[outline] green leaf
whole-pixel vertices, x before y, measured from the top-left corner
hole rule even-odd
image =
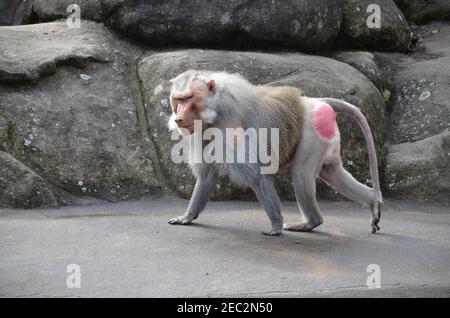
[[[391,96],[391,91],[390,91],[387,89],[385,89],[383,93],[384,100],[387,102],[390,98]]]

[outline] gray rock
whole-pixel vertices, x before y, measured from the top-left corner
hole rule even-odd
[[[4,1],[0,1],[0,26],[5,25],[18,25],[22,24],[27,23],[31,13],[32,6],[33,0],[8,0]]]
[[[450,1],[446,0],[394,0],[395,2],[405,15],[407,19],[413,22],[421,24],[434,20],[450,20]]]
[[[145,42],[153,46],[158,45],[174,46],[183,45],[199,45],[203,46],[248,48],[253,47],[278,47],[295,48],[305,50],[314,50],[321,49],[331,46],[338,33],[342,18],[342,8],[340,0],[331,3],[327,0],[246,1],[242,0],[224,0],[209,2],[199,0],[183,1],[174,0],[160,1],[132,0],[125,2],[112,16],[109,21],[115,28],[128,36]]]
[[[0,33],[0,82],[35,81],[40,77],[55,73],[57,64],[64,64],[79,67],[85,66],[89,60],[95,60],[104,62],[108,60],[109,54],[112,50],[107,41],[107,36],[103,28],[92,28],[91,22],[85,21],[80,29],[71,29],[66,26],[65,22],[36,24],[10,27],[3,27]]]
[[[406,51],[411,39],[411,30],[404,16],[392,0],[344,0],[344,15],[340,35],[337,43],[346,48],[372,49],[382,51]],[[381,21],[380,28],[369,28],[367,22],[372,11],[367,12],[368,8],[371,4],[379,5],[381,12]]]
[[[17,70],[23,65],[33,66],[39,59],[46,60],[50,52],[55,61],[61,61],[67,57],[67,45],[83,56],[95,56],[98,60],[111,62],[107,63],[88,62],[82,70],[64,65],[56,67],[52,76],[40,78],[37,84],[19,83],[12,85],[0,85],[0,150],[7,152],[35,172],[53,187],[59,204],[73,203],[72,196],[89,197],[113,201],[143,197],[160,191],[156,155],[152,142],[147,138],[145,121],[139,121],[142,107],[136,74],[135,61],[141,53],[139,49],[119,40],[100,24],[85,21],[80,30],[70,30],[61,22],[4,28],[1,35],[10,40],[19,33],[25,36],[8,49],[20,52],[29,50],[30,42],[25,40],[43,33],[54,34],[45,41],[35,42],[34,55],[28,55],[16,60],[12,59],[7,66]]]
[[[306,96],[330,96],[344,99],[360,107],[367,117],[372,128],[380,156],[380,161],[384,160],[381,147],[384,138],[385,116],[383,99],[376,87],[362,74],[348,65],[328,58],[298,54],[270,54],[243,52],[203,50],[185,50],[179,51],[145,55],[138,63],[138,74],[141,82],[150,132],[157,146],[162,169],[172,189],[185,197],[189,196],[193,189],[194,181],[189,169],[184,165],[173,163],[170,157],[172,143],[166,125],[170,115],[169,97],[170,85],[168,80],[189,68],[206,69],[239,73],[255,84],[293,85],[302,88]],[[338,119],[340,124],[343,142],[343,158],[348,169],[363,182],[369,179],[366,147],[361,130],[354,120],[341,114]],[[248,192],[237,190],[229,184],[228,180],[223,180],[212,196],[217,199],[238,198],[249,198]],[[285,173],[281,173],[278,183],[279,193],[285,198],[294,199],[289,179]],[[318,193],[323,197],[331,197],[333,193],[321,185]]]
[[[362,52],[345,51],[341,52],[337,52],[332,55],[333,58],[339,61],[343,62],[352,66],[368,77],[375,86],[382,92],[384,89],[384,84],[381,70],[379,68],[375,60],[374,54],[367,52]]]
[[[84,19],[96,21],[103,21],[103,2],[109,2],[106,0],[34,0],[33,7],[33,11],[39,21],[42,22],[53,21],[60,18],[64,18],[69,16],[72,12],[67,12],[67,9],[70,4],[77,4],[80,8],[81,19]]]
[[[102,0],[103,14],[104,18],[110,17],[114,11],[118,9],[124,3],[130,1],[128,0]]]
[[[448,147],[445,142],[450,126],[450,93],[449,89],[450,85],[450,22],[436,22],[420,27],[415,31],[422,40],[418,42],[416,51],[407,56],[394,53],[375,53],[379,65],[388,86],[392,92],[391,102],[387,104],[390,110],[390,123],[388,141],[393,145],[389,147],[389,155],[386,161],[384,171],[385,188],[391,196],[421,201],[432,201],[436,203],[448,203],[450,176],[446,171],[448,162]]]
[[[0,151],[0,207],[30,208],[37,207],[52,207],[57,206],[57,202],[53,193],[48,184],[38,175],[9,154],[2,151]]]
[[[420,140],[440,133],[450,127],[450,90],[450,23],[442,23],[434,23],[423,27],[418,30],[423,39],[422,46],[415,53],[408,56],[392,55],[390,63],[394,66],[392,74],[392,81],[395,97],[391,118],[391,140],[394,144]]]
[[[388,154],[386,158],[385,181],[385,186],[388,195],[399,198],[423,202],[450,204],[450,131],[447,130],[438,135],[415,142],[409,142],[390,146]]]

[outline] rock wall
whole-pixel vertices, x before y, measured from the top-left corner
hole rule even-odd
[[[450,204],[449,170],[450,154],[448,150],[448,129],[450,129],[450,100],[449,96],[450,78],[450,22],[434,22],[414,30],[421,41],[416,51],[406,56],[394,54],[376,53],[388,74],[390,88],[394,94],[393,99],[389,104],[390,108],[389,115],[390,120],[387,143],[388,151],[385,170],[385,186],[386,194],[395,197],[425,202],[438,202]]]
[[[255,1],[237,0],[208,2],[203,1],[83,0],[0,2],[0,25],[32,24],[0,27],[0,206],[28,208],[91,203],[100,200],[114,201],[155,196],[165,192],[173,192],[189,198],[195,183],[187,166],[173,164],[168,156],[172,145],[166,125],[170,111],[168,101],[169,79],[190,67],[240,73],[255,84],[292,85],[300,87],[306,96],[325,96],[342,98],[360,107],[370,123],[376,142],[385,195],[404,199],[449,204],[450,191],[448,132],[450,125],[449,95],[450,79],[450,23],[441,21],[411,28],[408,22],[419,23],[448,18],[446,1],[339,0]],[[344,166],[361,181],[370,184],[366,148],[360,129],[351,118],[339,114],[338,119],[342,134]],[[236,188],[223,178],[213,193],[215,199],[254,199],[250,191]],[[53,20],[68,17],[67,5],[75,3],[81,7],[81,29],[69,29],[64,20]],[[283,198],[294,199],[290,178],[283,170],[277,177],[277,189]],[[381,9],[381,28],[367,28],[367,20],[373,12],[367,8],[373,3]],[[317,190],[321,198],[341,198],[320,182]]]

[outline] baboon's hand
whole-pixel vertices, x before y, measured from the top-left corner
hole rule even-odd
[[[176,224],[183,225],[187,225],[191,223],[192,221],[192,219],[185,215],[181,216],[178,216],[174,218],[170,219],[168,223],[174,225],[178,225]]]

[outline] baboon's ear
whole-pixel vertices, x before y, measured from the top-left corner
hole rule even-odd
[[[211,92],[215,92],[216,84],[215,80],[213,79],[211,79],[207,84],[210,91]]]
[[[175,86],[176,82],[178,82],[183,74],[180,74],[168,80],[173,86],[174,84]]]

